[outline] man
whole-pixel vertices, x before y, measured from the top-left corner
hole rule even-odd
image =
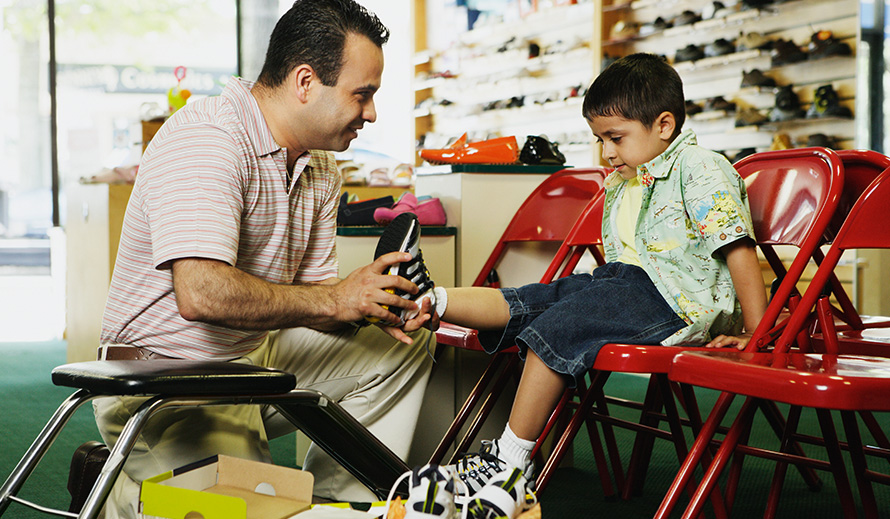
[[[360,129],[377,118],[373,98],[380,85],[388,30],[371,14],[351,0],[298,0],[274,28],[264,66],[255,85],[233,77],[220,96],[199,100],[176,112],[159,131],[145,152],[128,208],[103,322],[100,359],[217,359],[268,366],[295,372],[299,387],[317,389],[337,401],[400,456],[407,456],[431,365],[423,346],[430,337],[418,318],[401,328],[386,325],[400,320],[386,308],[414,310],[418,305],[391,292],[417,293],[417,287],[405,278],[381,274],[391,266],[411,259],[407,253],[392,252],[339,281],[334,240],[340,177],[330,151],[344,151]],[[216,453],[269,461],[268,440],[294,430],[274,409],[240,406],[169,410],[159,415],[142,435],[111,495],[106,517],[135,517],[140,480]],[[315,495],[338,500],[369,501],[375,497],[327,455],[312,446],[303,467],[316,475]],[[141,399],[108,397],[93,404],[100,432],[112,444]],[[349,324],[377,317],[383,325],[357,328]]]

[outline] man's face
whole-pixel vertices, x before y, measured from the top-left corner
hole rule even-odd
[[[383,51],[366,37],[350,33],[347,37],[343,53],[343,64],[336,85],[327,87],[318,82],[316,94],[312,100],[312,114],[314,129],[310,138],[313,142],[311,148],[338,151],[346,150],[365,123],[373,123],[377,117],[373,96],[380,87],[383,68]]]
[[[670,142],[667,138],[670,134],[657,123],[648,128],[638,121],[625,119],[617,116],[602,116],[588,120],[588,124],[602,146],[602,155],[623,178],[628,179],[636,177],[636,167],[650,161],[666,150]]]

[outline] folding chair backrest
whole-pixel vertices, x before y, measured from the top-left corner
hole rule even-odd
[[[863,192],[851,209],[804,294],[798,306],[789,319],[787,328],[775,345],[786,350],[793,341],[794,336],[806,322],[810,312],[823,292],[824,287],[845,250],[858,249],[890,248],[890,221],[887,217],[890,203],[890,167],[881,173]]]
[[[600,248],[602,244],[602,224],[605,196],[605,191],[601,191],[584,208],[563,242],[550,265],[542,278],[541,282],[547,283],[558,277],[570,275],[585,252],[590,252],[598,265],[605,264],[605,259]]]
[[[864,191],[885,169],[890,168],[890,157],[871,150],[838,150],[837,154],[841,158],[844,169],[844,186],[842,196],[834,216],[826,231],[826,241],[831,241],[842,225],[848,213]]]
[[[795,287],[813,253],[823,240],[823,234],[838,204],[843,186],[844,172],[840,159],[835,152],[826,148],[800,148],[756,153],[741,160],[734,166],[745,181],[757,243],[773,270],[781,281],[774,293],[766,314],[754,334],[754,338],[749,344],[749,349],[757,349],[765,345],[774,332],[773,328],[784,306],[795,291]],[[795,245],[799,250],[787,269],[772,248],[777,245]]]
[[[594,195],[601,190],[605,176],[611,171],[607,168],[595,167],[593,168],[569,168],[555,172],[544,180],[526,199],[514,215],[473,284],[478,287],[486,284],[490,274],[503,256],[509,243],[522,242],[560,242],[564,240],[578,216]]]

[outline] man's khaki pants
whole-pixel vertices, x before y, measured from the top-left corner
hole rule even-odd
[[[407,458],[432,362],[424,348],[429,332],[423,329],[411,335],[416,344],[410,346],[397,342],[376,326],[325,334],[306,328],[295,328],[272,333],[263,345],[244,357],[233,361],[265,366],[296,373],[297,388],[318,390],[337,402],[401,458]],[[270,406],[240,405],[169,409],[161,411],[150,420],[130,455],[106,505],[106,519],[137,518],[140,482],[144,479],[217,454],[222,454],[266,462],[271,462],[268,440],[292,432],[295,427]],[[368,502],[376,500],[376,496],[318,447],[311,445],[302,468],[313,473],[315,478],[314,495],[339,501]],[[145,399],[134,397],[110,397],[95,400],[93,405],[99,431],[107,444],[113,445],[127,420]]]

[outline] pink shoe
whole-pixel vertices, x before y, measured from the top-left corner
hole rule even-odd
[[[378,224],[385,225],[392,221],[399,214],[407,212],[416,213],[418,204],[417,199],[413,193],[409,192],[405,192],[391,208],[379,207],[374,212],[374,219]]]
[[[405,192],[391,208],[382,207],[378,208],[374,211],[374,219],[378,224],[385,225],[392,221],[396,216],[402,213],[409,212],[416,214],[420,225],[425,225],[442,226],[446,224],[446,214],[439,198],[434,198],[418,203],[416,196],[410,192]]]
[[[446,225],[446,215],[442,204],[439,198],[432,198],[419,203],[416,209],[415,214],[417,215],[419,224],[421,225],[442,226]]]

